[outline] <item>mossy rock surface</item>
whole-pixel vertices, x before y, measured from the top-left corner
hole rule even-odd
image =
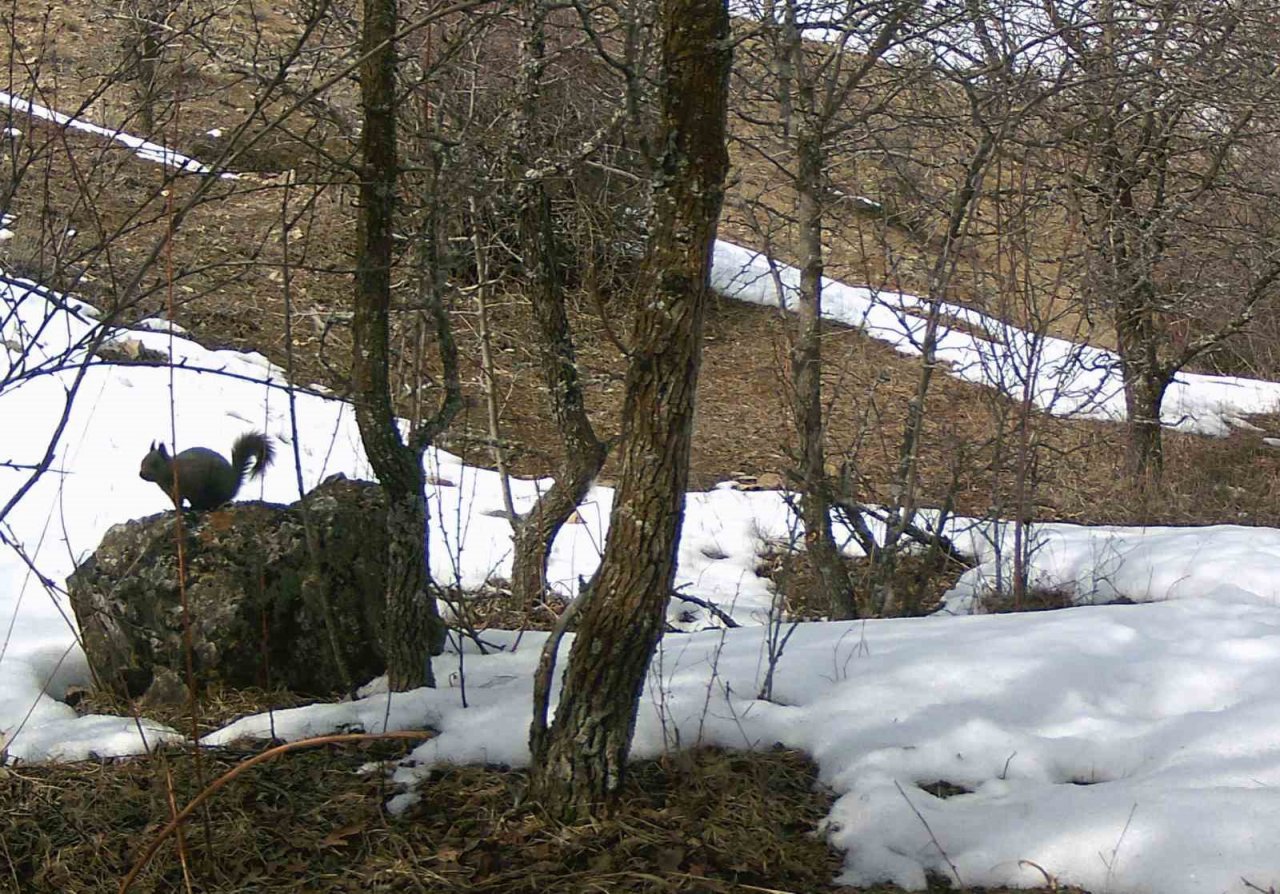
[[[378,644],[385,589],[385,499],[377,485],[334,476],[304,498],[318,541],[318,566],[310,565],[301,503],[287,506],[256,502],[234,503],[210,513],[184,513],[180,524],[172,511],[112,527],[94,554],[68,578],[70,597],[88,659],[99,684],[128,699],[140,696],[162,701],[178,697],[186,677],[186,629],[190,628],[192,665],[198,686],[282,688],[314,696],[342,693],[384,671]],[[324,615],[327,600],[335,635],[331,639]],[[342,652],[346,674],[334,658],[334,640]],[[180,553],[186,570],[180,581]]]

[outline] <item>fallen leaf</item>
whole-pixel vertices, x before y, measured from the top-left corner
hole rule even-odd
[[[349,842],[346,840],[364,831],[364,824],[354,824],[334,829],[318,842],[323,846],[339,847],[346,846]]]

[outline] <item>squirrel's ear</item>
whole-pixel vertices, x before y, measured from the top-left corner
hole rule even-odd
[[[154,439],[151,443],[149,450],[154,451],[157,449],[157,445]]]
[[[167,458],[168,455],[166,446],[162,442],[157,449],[161,457]]]

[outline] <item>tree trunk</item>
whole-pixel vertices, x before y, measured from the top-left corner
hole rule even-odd
[[[1116,239],[1119,250],[1115,250],[1109,258],[1116,282],[1120,284],[1115,315],[1118,354],[1120,358],[1129,431],[1126,453],[1127,471],[1135,485],[1144,490],[1160,482],[1163,471],[1161,412],[1162,401],[1172,374],[1160,361],[1159,350],[1161,334],[1157,329],[1154,310],[1157,300],[1150,278],[1142,270],[1132,270],[1134,252],[1120,239]]]
[[[132,18],[131,32],[128,36],[129,45],[126,49],[128,56],[132,57],[132,72],[138,104],[139,119],[143,135],[149,138],[156,137],[157,107],[159,101],[160,69],[163,54],[166,20],[172,11],[167,4],[153,0],[130,3],[125,13]]]
[[[799,233],[800,288],[798,306],[798,332],[791,351],[792,380],[799,447],[802,518],[807,562],[820,591],[820,597],[834,619],[845,619],[857,617],[849,578],[833,538],[830,515],[831,507],[825,464],[825,433],[822,387],[821,327],[823,258],[821,187],[823,155],[821,139],[802,122],[797,142],[796,210]]]
[[[605,461],[606,448],[598,439],[587,414],[565,302],[554,224],[545,184],[539,179],[521,182],[531,161],[530,142],[538,109],[545,50],[544,28],[547,6],[544,0],[533,0],[522,10],[527,20],[522,48],[522,69],[524,79],[512,155],[514,177],[519,181],[517,200],[525,274],[530,286],[530,299],[538,333],[537,345],[542,377],[547,390],[551,412],[562,441],[564,455],[551,489],[541,496],[530,512],[518,521],[514,520],[514,553],[511,585],[515,604],[528,609],[544,598],[546,591],[546,565],[557,533],[580,504]]]
[[[362,164],[357,225],[356,285],[353,318],[353,395],[357,420],[368,458],[386,493],[388,534],[387,585],[383,640],[390,689],[400,691],[434,683],[429,655],[441,647],[443,626],[429,591],[425,540],[427,516],[421,453],[403,444],[389,395],[389,315],[391,295],[392,230],[396,190],[395,46],[396,0],[365,0],[360,80],[365,122],[360,139]]]
[[[1160,369],[1131,370],[1126,363],[1125,378],[1125,392],[1129,429],[1126,460],[1128,473],[1136,485],[1144,489],[1160,483],[1163,472],[1163,450],[1161,418],[1161,409],[1164,395],[1170,382]]]
[[[549,812],[567,819],[605,806],[623,778],[647,668],[662,631],[675,569],[675,551],[681,526],[712,249],[728,163],[725,136],[729,63],[728,18],[724,0],[661,0],[661,157],[655,174],[645,266],[646,298],[635,319],[624,406],[620,478],[603,563],[582,607],[553,726],[531,729],[532,762],[531,793]]]
[[[607,451],[596,435],[587,415],[555,257],[554,238],[548,198],[541,184],[529,184],[521,206],[525,253],[534,252],[535,262],[531,300],[539,335],[538,347],[543,380],[547,388],[553,416],[563,443],[564,456],[552,487],[515,526],[512,590],[516,603],[527,608],[543,598],[546,588],[546,565],[555,536],[581,502],[604,463]]]

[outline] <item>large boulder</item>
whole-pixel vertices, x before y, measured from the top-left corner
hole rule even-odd
[[[184,513],[181,528],[193,670],[199,688],[216,682],[232,687],[282,687],[303,694],[326,695],[345,692],[385,670],[379,647],[386,555],[385,500],[379,486],[334,476],[292,506],[243,501],[209,513]],[[166,702],[185,695],[187,649],[174,512],[168,512],[112,527],[95,553],[68,578],[70,597],[88,659],[98,684],[126,697]],[[304,504],[315,533],[318,567],[311,567],[303,513]]]

